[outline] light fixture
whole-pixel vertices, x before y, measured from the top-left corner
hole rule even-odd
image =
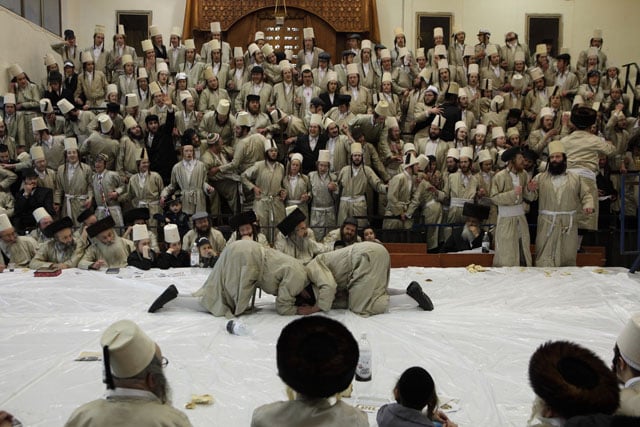
[[[275,21],[275,26],[278,27],[283,27],[284,25],[285,20],[286,16],[286,0],[282,0],[282,5],[283,9],[284,10],[279,13],[278,9],[279,5],[279,0],[276,0],[275,5],[274,15]]]

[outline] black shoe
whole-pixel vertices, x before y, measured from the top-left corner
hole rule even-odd
[[[178,291],[176,287],[172,283],[152,304],[148,310],[149,313],[153,313],[160,309],[168,302],[178,297]]]
[[[418,282],[412,281],[407,288],[406,293],[412,298],[418,302],[419,307],[426,311],[431,311],[435,308],[431,300],[426,293],[424,293],[421,287]]]

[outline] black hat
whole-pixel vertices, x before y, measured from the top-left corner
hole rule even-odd
[[[246,102],[255,101],[260,102],[260,97],[259,95],[249,94],[246,97]]]
[[[64,38],[65,40],[74,39],[75,37],[74,31],[70,29],[66,29],[64,32]]]
[[[306,215],[298,208],[297,208],[284,218],[277,226],[284,236],[291,234],[300,223],[306,220]]]
[[[501,160],[504,162],[508,162],[516,157],[517,154],[522,154],[520,147],[516,146],[508,149],[503,152],[501,156]]]
[[[264,74],[264,69],[260,66],[256,66],[258,65],[251,67],[251,74],[258,73],[260,74]]]
[[[251,210],[246,212],[242,212],[230,218],[229,223],[230,227],[234,229],[238,229],[241,225],[252,224],[257,220],[254,210]]]
[[[386,46],[382,44],[378,43],[376,45],[375,43],[374,49],[377,50],[382,49],[386,49]]]
[[[49,238],[53,237],[57,232],[64,229],[73,227],[73,222],[70,217],[66,216],[52,223],[43,230],[44,235]]]
[[[574,343],[565,341],[543,343],[533,354],[529,363],[529,379],[534,392],[544,401],[547,406],[564,418],[595,413],[612,414],[619,406],[619,392],[616,375],[593,352]]]
[[[579,129],[583,130],[588,128],[593,125],[596,121],[597,117],[597,112],[590,107],[580,106],[576,106],[571,112],[571,122]]]
[[[119,104],[111,102],[107,103],[107,112],[114,113],[120,113],[120,104]]]
[[[338,96],[337,101],[337,105],[346,105],[350,104],[351,99],[351,95],[346,94],[342,94]]]
[[[489,206],[477,204],[473,203],[465,202],[463,206],[463,216],[475,218],[482,221],[488,219],[490,211],[490,207]]]
[[[569,54],[565,53],[561,54],[556,57],[556,60],[563,60],[568,63],[570,63],[571,58]]]
[[[350,33],[352,34],[348,34],[346,38],[347,40],[352,39],[362,40],[362,36],[360,34],[356,33]]]
[[[587,77],[598,76],[600,76],[600,72],[598,70],[594,69],[587,71]]]
[[[48,75],[48,79],[50,83],[61,83],[62,81],[62,76],[60,72],[56,70],[51,70]]]
[[[148,208],[144,207],[142,208],[137,208],[131,209],[124,213],[123,218],[125,224],[133,224],[137,220],[141,219],[146,221],[150,219],[150,213]]]
[[[208,238],[206,237],[200,237],[200,238],[196,240],[196,243],[197,247],[200,247],[206,244],[211,244]]]
[[[310,104],[316,106],[320,106],[324,108],[325,106],[325,102],[320,99],[319,97],[315,97],[310,100]]]
[[[167,206],[171,206],[173,204],[178,203],[182,203],[181,198],[181,193],[177,192],[175,193],[173,193],[166,201]]]
[[[324,398],[332,396],[347,389],[353,379],[359,356],[358,344],[348,329],[339,322],[323,316],[310,316],[295,320],[283,328],[277,343],[277,363],[279,376],[290,387],[297,392],[307,397],[316,398]]]
[[[329,61],[331,57],[331,55],[327,52],[326,51],[318,54],[318,59],[321,60]]]
[[[350,50],[343,50],[342,53],[342,57],[345,57],[351,55],[355,56],[356,55],[354,51]]]
[[[203,219],[209,219],[209,214],[205,211],[197,211],[199,212],[195,212],[191,217],[191,219],[194,223],[196,220]]]
[[[508,110],[507,118],[513,118],[520,119],[522,115],[522,110],[516,108],[512,108]]]
[[[81,212],[76,219],[80,223],[84,222],[87,219],[91,216],[95,214],[94,213],[93,209],[89,208]]]
[[[21,171],[21,172],[23,180],[29,178],[34,178],[38,177],[38,175],[36,171],[32,168],[28,168]]]
[[[537,161],[538,157],[539,157],[537,153],[534,151],[526,147],[524,148],[523,148],[521,152],[525,159],[529,159],[529,160],[534,162]]]
[[[358,224],[358,221],[353,217],[346,217],[343,222],[343,225],[348,224],[355,225],[357,228]]]
[[[145,123],[147,124],[152,121],[154,121],[159,122],[159,118],[158,115],[152,114],[145,116]]]
[[[344,248],[348,246],[346,242],[343,240],[336,240],[333,245],[333,249],[335,250]]]
[[[115,225],[114,219],[110,215],[98,221],[94,224],[88,227],[87,226],[87,230],[88,236],[92,238],[96,236],[103,231],[108,230],[114,227]]]

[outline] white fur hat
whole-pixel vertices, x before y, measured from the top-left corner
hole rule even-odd
[[[352,64],[347,64],[346,71],[347,75],[359,74],[358,67],[358,65],[354,63],[350,63]]]
[[[195,44],[194,39],[185,39],[183,43],[186,50],[195,50],[196,48]]]
[[[487,135],[487,126],[483,124],[480,123],[476,125],[475,132],[477,134]]]
[[[244,53],[242,47],[234,47],[233,55],[234,59],[242,58],[244,57]]]
[[[173,26],[170,32],[170,36],[176,36],[180,38],[182,37],[182,32],[180,28],[181,27]]]
[[[218,21],[213,21],[215,22],[210,22],[210,32],[213,33],[221,33],[221,23]]]
[[[66,137],[64,140],[64,147],[65,151],[73,150],[77,150],[78,149],[76,137]]]
[[[216,39],[211,39],[213,40],[209,41],[209,44],[211,51],[221,50],[221,45],[220,41]]]
[[[433,37],[444,37],[443,27],[435,27],[433,30]]]
[[[33,145],[30,149],[30,155],[33,161],[46,159],[45,158],[44,150],[39,146]]]
[[[458,149],[456,148],[450,148],[447,153],[447,156],[445,157],[451,157],[455,159],[459,160],[460,156],[460,153]]]
[[[625,362],[635,369],[640,371],[640,315],[636,313],[629,320],[618,337],[616,343]]]
[[[33,217],[35,220],[36,224],[40,224],[38,223],[43,219],[48,217],[51,218],[51,216],[47,210],[43,207],[39,207],[32,213]]]
[[[138,126],[138,124],[136,120],[131,116],[130,117],[129,115],[125,117],[123,121],[125,128],[126,132],[127,131],[136,126]]]
[[[273,149],[277,151],[278,149],[276,142],[272,139],[270,138],[266,138],[264,141],[264,151],[266,152]]]
[[[479,73],[479,65],[477,64],[469,64],[468,69],[468,73],[469,75],[474,74],[478,75]]]
[[[147,228],[146,224],[134,224],[132,230],[132,239],[133,241],[137,241],[145,239],[149,239],[149,232]]]
[[[81,54],[81,62],[83,63],[94,62],[94,60],[93,55],[91,51],[83,51]]]
[[[44,59],[44,65],[47,67],[56,64],[56,60],[52,53],[46,53]]]
[[[467,146],[460,148],[460,152],[459,156],[460,158],[465,157],[471,160],[473,159],[474,155],[474,151],[473,147]]]
[[[298,153],[295,153],[290,156],[290,161],[292,162],[295,160],[299,161],[301,163],[303,162],[303,158],[302,154]]]
[[[13,227],[7,215],[5,214],[0,214],[0,232],[8,229],[13,228]]]
[[[139,106],[139,100],[137,94],[133,93],[130,93],[125,95],[125,104],[124,102],[125,107],[135,107]]]
[[[548,107],[542,107],[540,111],[540,117],[551,116],[549,117],[554,117],[554,111],[552,108]]]
[[[39,116],[31,119],[32,129],[35,134],[39,131],[48,129],[47,128],[47,126],[45,122],[43,117]]]
[[[54,112],[50,99],[46,98],[42,98],[39,102],[40,110],[41,113],[45,114]]]
[[[266,39],[265,38],[264,32],[260,31],[255,32],[254,41],[262,40]]]
[[[60,110],[63,114],[66,114],[75,109],[75,106],[70,102],[67,99],[63,98],[57,102],[57,105]],[[6,99],[5,102],[6,104]]]
[[[104,134],[108,133],[113,127],[113,123],[110,117],[106,114],[100,114],[98,117],[98,121],[100,125],[101,131]]]
[[[493,127],[492,128],[492,139],[496,139],[500,137],[505,137],[505,134],[503,128],[500,126],[495,126]]]
[[[161,34],[160,30],[159,30],[158,26],[154,25],[151,25],[149,28],[149,35],[151,38]]]
[[[236,125],[239,126],[244,126],[251,127],[252,125],[251,115],[247,112],[242,111],[244,112],[239,112],[236,118]]]
[[[310,120],[310,126],[313,125],[318,125],[322,130],[323,122],[323,118],[321,114],[312,114]]]
[[[376,106],[374,112],[380,116],[388,117],[387,116],[391,115],[389,103],[385,100],[380,100]]]
[[[467,126],[465,121],[458,121],[455,123],[454,130],[455,131],[456,131],[461,128],[463,128],[467,129]]]
[[[229,112],[230,107],[230,103],[227,99],[222,99],[218,102],[218,106],[216,108],[216,112],[220,115],[227,115]]]
[[[314,29],[311,27],[305,27],[307,28],[303,28],[303,38],[306,39],[311,39],[315,38]]]
[[[141,43],[142,51],[145,52],[149,51],[154,50],[153,44],[151,40],[149,39],[144,39],[146,40],[142,40]]]
[[[434,48],[434,55],[438,56],[442,56],[447,57],[447,50],[445,46],[445,45],[440,44],[442,45],[436,45]]]
[[[320,162],[330,162],[330,154],[329,150],[319,150],[318,159],[317,161]]]
[[[4,98],[4,104],[11,104],[15,105],[16,103],[15,93],[6,93],[3,98]]]
[[[478,154],[478,161],[479,163],[483,163],[485,161],[489,161],[489,160],[493,161],[490,150],[484,149],[482,150],[480,150]]]
[[[103,334],[100,341],[101,347],[108,347],[109,355],[110,370],[115,377],[122,378],[130,378],[142,372],[151,362],[156,354],[156,343],[136,324],[130,320],[121,320],[114,323],[107,328]],[[171,224],[175,228],[177,233],[177,225]]]
[[[180,235],[178,228],[176,224],[168,224],[164,226],[164,238],[166,243],[177,243],[181,242]]]

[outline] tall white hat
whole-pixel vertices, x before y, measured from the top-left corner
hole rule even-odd
[[[221,25],[219,21],[213,21],[215,22],[210,22],[210,32],[213,33],[221,33]]]
[[[146,224],[134,224],[132,230],[132,239],[133,241],[137,241],[145,239],[149,239],[149,232],[147,228]]]
[[[485,149],[481,150],[480,150],[478,154],[478,161],[479,163],[483,163],[484,161],[493,160],[492,157],[491,153],[489,150]]]
[[[330,154],[329,150],[319,150],[318,159],[317,161],[320,162],[330,162]]]
[[[41,160],[45,159],[45,157],[44,150],[39,146],[33,145],[30,149],[30,153],[29,153],[32,159],[32,160],[36,161],[37,160]]]
[[[459,160],[460,156],[460,153],[458,149],[456,148],[450,148],[447,153],[447,156],[445,157],[451,157],[455,159]]]
[[[305,27],[307,28],[303,28],[303,38],[306,39],[311,39],[315,38],[314,29],[311,27]]]
[[[442,45],[436,45],[434,48],[434,55],[439,56],[447,56],[447,50],[445,46],[445,45],[440,44]]]
[[[245,126],[250,127],[252,126],[251,115],[247,112],[241,111],[243,112],[239,112],[236,118],[236,125],[239,126]]]
[[[139,106],[139,100],[137,94],[133,93],[129,93],[125,95],[125,107],[135,107]]]
[[[176,26],[172,27],[172,28],[169,36],[176,36],[180,38],[182,37],[182,32],[180,28]]]
[[[47,129],[47,126],[45,122],[43,117],[39,116],[31,119],[32,129],[35,134],[39,131]]]
[[[81,61],[83,64],[89,62],[94,62],[94,60],[93,55],[91,51],[83,51],[81,54]]]
[[[230,103],[227,99],[222,99],[218,102],[218,106],[216,108],[216,112],[220,115],[226,115],[229,113],[230,107]]]
[[[195,50],[196,48],[195,44],[194,39],[185,39],[183,43],[186,50]]]
[[[65,151],[73,150],[77,150],[78,149],[76,137],[66,137],[64,140],[64,147]]]
[[[153,44],[151,40],[149,39],[144,39],[146,40],[142,40],[141,43],[142,51],[145,52],[149,51],[154,50]]]
[[[114,323],[107,328],[103,334],[100,341],[101,347],[107,347],[109,352],[109,359],[110,369],[113,375],[118,378],[130,378],[135,376],[144,370],[151,362],[156,354],[156,343],[136,324],[130,320],[121,320]],[[175,227],[177,232],[177,225],[171,224]]]
[[[443,27],[435,27],[433,30],[433,37],[444,37]]]
[[[66,114],[75,109],[75,107],[71,102],[64,98],[57,102],[57,105],[60,110],[63,114]]]
[[[53,65],[57,63],[55,57],[50,53],[46,53],[44,59],[44,65],[47,67]]]
[[[157,25],[151,25],[149,28],[149,36],[152,38],[158,35],[161,35],[161,33]]]
[[[168,224],[164,226],[164,238],[166,243],[177,243],[181,242],[180,235],[178,228],[176,224]]]
[[[466,157],[471,160],[472,160],[474,156],[474,152],[473,147],[467,146],[460,148],[460,151],[459,158]]]
[[[640,370],[640,314],[634,314],[629,320],[618,337],[616,341],[622,357],[626,363],[636,370]]]
[[[0,214],[0,232],[8,229],[13,228],[13,227],[7,215],[5,214]]]
[[[104,134],[110,132],[113,127],[113,123],[110,117],[106,114],[100,114],[98,117],[98,121],[100,125],[101,132]]]
[[[40,224],[38,223],[43,219],[48,217],[51,218],[51,216],[47,210],[43,207],[39,207],[32,213],[33,217],[35,220],[36,224]]]

